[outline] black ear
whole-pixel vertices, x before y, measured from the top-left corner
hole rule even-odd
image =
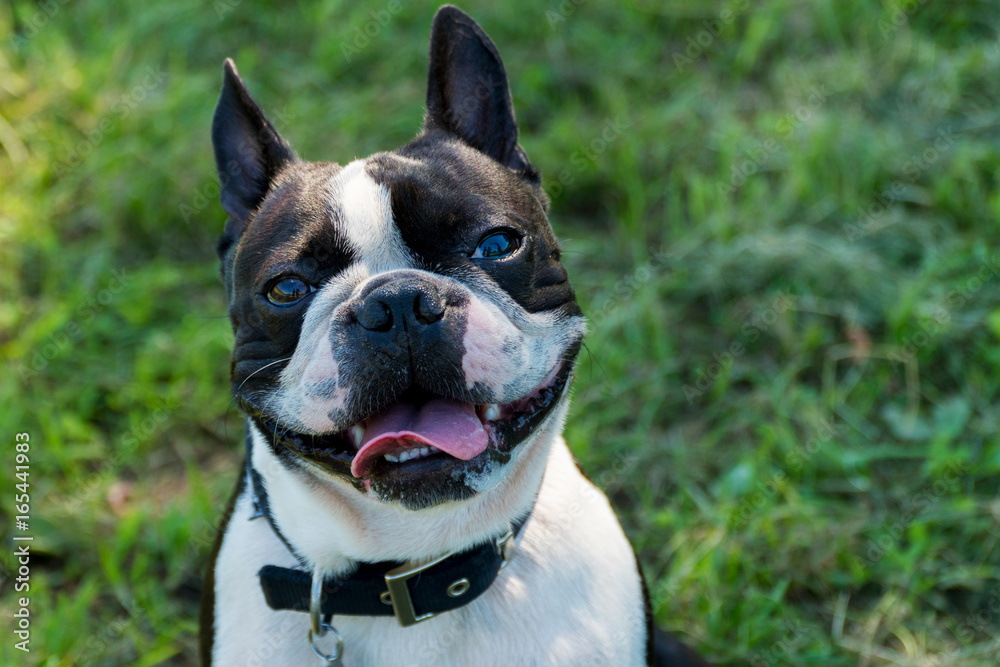
[[[458,136],[466,143],[512,169],[523,172],[531,181],[538,178],[522,149],[517,145],[518,131],[505,70],[495,44],[469,16],[454,6],[444,5],[436,12],[431,29],[427,108],[424,124],[425,130],[445,130]]]
[[[225,59],[223,85],[212,123],[212,138],[221,189],[221,204],[232,219],[227,225],[225,237],[235,235],[238,239],[248,218],[265,196],[272,180],[283,167],[297,159],[288,143],[282,139],[250,95],[239,76],[233,60]]]

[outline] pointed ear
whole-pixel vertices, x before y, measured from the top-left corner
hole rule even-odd
[[[222,89],[212,122],[212,138],[220,184],[222,206],[232,219],[227,225],[225,236],[240,236],[247,220],[263,199],[273,179],[282,168],[297,159],[287,142],[282,139],[250,95],[239,76],[233,61],[227,58],[224,64],[224,77]]]
[[[446,5],[440,8],[434,17],[431,32],[426,116],[424,122],[425,130],[444,130],[456,135],[466,143],[533,181],[537,181],[538,176],[521,148],[517,145],[518,131],[505,70],[495,44],[469,16],[454,6]]]

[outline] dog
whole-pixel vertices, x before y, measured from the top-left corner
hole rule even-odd
[[[704,664],[692,651],[654,628],[643,578],[632,550],[605,496],[580,473],[561,435],[573,370],[586,328],[547,216],[548,203],[539,175],[521,146],[504,65],[493,42],[473,20],[454,6],[443,6],[432,20],[426,116],[419,136],[402,148],[342,165],[301,161],[254,102],[230,59],[211,127],[227,225],[217,247],[235,341],[230,373],[235,400],[247,417],[246,462],[220,530],[205,585],[201,617],[201,652],[204,665],[581,665]]]

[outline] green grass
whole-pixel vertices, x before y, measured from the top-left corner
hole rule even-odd
[[[584,468],[608,492],[645,565],[659,621],[723,665],[995,665],[1000,663],[1000,227],[1000,20],[987,0],[944,3],[641,0],[624,9],[608,0],[538,3],[464,5],[496,40],[508,66],[525,147],[553,196],[552,217],[591,329],[580,364],[567,438]],[[304,158],[342,161],[399,145],[415,134],[421,117],[431,4],[406,4],[365,43],[370,10],[334,0],[262,8],[239,0],[36,3],[19,0],[0,8],[0,282],[0,439],[31,433],[32,653],[24,657],[10,642],[11,582],[3,584],[3,664],[192,664],[196,658],[196,605],[212,534],[240,458],[240,420],[230,404],[227,380],[230,335],[212,247],[223,223],[208,136],[224,57],[233,55],[256,97]],[[0,512],[9,547],[13,501],[13,447],[5,446]]]

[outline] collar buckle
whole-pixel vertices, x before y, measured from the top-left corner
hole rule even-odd
[[[383,576],[388,592],[382,594],[382,600],[391,604],[395,616],[400,626],[407,627],[432,618],[438,614],[431,612],[417,615],[409,587],[408,580],[434,567],[453,556],[454,551],[426,563],[418,563],[411,561],[390,570]],[[502,559],[499,567],[500,571],[507,565],[513,556],[515,548],[514,532],[509,528],[504,534],[495,540],[495,546]],[[453,591],[449,588],[448,594],[453,597],[462,596],[468,589],[468,579],[462,579],[455,582],[453,586],[464,583],[465,587],[458,587]]]
[[[434,617],[437,613],[431,612],[417,616],[407,581],[412,578],[450,558],[454,553],[449,553],[422,565],[411,561],[388,571],[384,577],[393,611],[400,626],[407,627]]]

